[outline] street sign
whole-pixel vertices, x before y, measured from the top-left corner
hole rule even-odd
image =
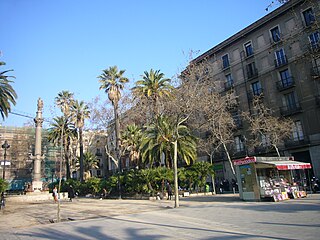
[[[11,162],[9,161],[5,161],[5,165],[8,166],[12,165],[11,164]],[[1,161],[0,164],[2,166],[4,166],[4,161]]]

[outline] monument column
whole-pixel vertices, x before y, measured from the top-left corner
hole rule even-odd
[[[43,102],[40,97],[38,100],[38,108],[37,112],[36,117],[34,120],[36,126],[35,135],[35,154],[33,157],[34,160],[33,175],[32,187],[33,191],[40,191],[42,190],[41,171],[41,162],[43,158],[41,155],[41,148],[42,136],[41,138],[42,128],[43,119],[42,116]]]

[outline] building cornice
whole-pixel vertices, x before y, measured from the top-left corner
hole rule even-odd
[[[290,1],[284,4],[275,10],[263,17],[258,20],[247,27],[243,29],[238,32],[212,48],[196,58],[191,62],[197,63],[223,50],[227,47],[244,38],[250,34],[250,33],[255,31],[260,28],[261,28],[271,20],[280,16],[284,14],[291,9],[297,5],[301,4],[306,1],[304,0],[290,0]]]

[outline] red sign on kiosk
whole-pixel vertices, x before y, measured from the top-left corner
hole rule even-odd
[[[255,163],[256,162],[256,158],[254,157],[244,157],[246,158],[235,160],[233,161],[234,165],[242,165],[251,163]]]

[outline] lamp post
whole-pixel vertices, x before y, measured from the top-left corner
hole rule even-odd
[[[7,149],[11,147],[10,146],[7,141],[6,139],[4,143],[2,146],[2,147],[4,150],[4,156],[3,171],[3,179],[5,179],[5,173],[6,161],[7,153]]]

